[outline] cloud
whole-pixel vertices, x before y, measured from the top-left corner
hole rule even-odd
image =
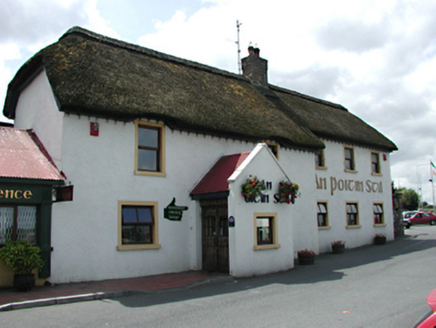
[[[0,13],[0,43],[11,42],[21,45],[36,43],[40,40],[43,42],[54,37],[60,37],[56,33],[61,30],[66,30],[74,24],[87,24],[87,17],[85,7],[86,3],[83,1],[46,1],[16,0],[5,2]]]
[[[324,50],[340,50],[360,53],[366,51],[382,47],[389,38],[389,26],[386,20],[384,20],[375,24],[367,24],[348,19],[349,18],[340,18],[342,19],[332,21],[326,26],[320,27],[315,36],[318,43]]]

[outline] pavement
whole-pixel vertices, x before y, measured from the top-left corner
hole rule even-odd
[[[126,279],[118,279],[75,283],[55,284],[48,286],[36,286],[31,291],[21,292],[17,291],[13,288],[0,289],[0,312],[21,309],[70,303],[121,297],[132,295],[135,293],[152,293],[184,288],[190,288],[204,284],[224,281],[233,279],[231,276],[214,272],[196,271],[141,277]]]

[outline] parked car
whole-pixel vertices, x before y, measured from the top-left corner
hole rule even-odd
[[[426,328],[435,327],[436,325],[436,289],[435,289],[428,295],[427,300],[427,302],[431,309],[431,311],[429,315],[417,325],[415,326],[418,328]]]
[[[427,212],[422,212],[418,211],[420,212],[410,212],[405,214],[403,218],[403,224],[404,224],[406,228],[410,228],[411,225],[420,224],[426,224],[435,225],[436,223],[436,216],[431,213]]]

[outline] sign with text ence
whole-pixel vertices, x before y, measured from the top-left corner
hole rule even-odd
[[[0,199],[8,199],[21,200],[19,199],[27,200],[31,199],[33,195],[31,190],[10,189],[0,189]]]
[[[183,213],[183,211],[188,210],[188,206],[179,206],[175,205],[175,199],[174,197],[172,201],[164,210],[164,218],[174,221],[181,221]]]

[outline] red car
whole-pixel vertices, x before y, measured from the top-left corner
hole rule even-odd
[[[420,328],[431,328],[436,326],[436,289],[434,289],[428,296],[427,301],[431,309],[431,312],[429,316],[425,318],[422,322],[415,327]]]
[[[417,212],[410,217],[406,219],[406,217],[403,221],[406,227],[408,228],[412,225],[417,224],[426,224],[435,225],[436,223],[436,216],[431,213],[425,212]]]

